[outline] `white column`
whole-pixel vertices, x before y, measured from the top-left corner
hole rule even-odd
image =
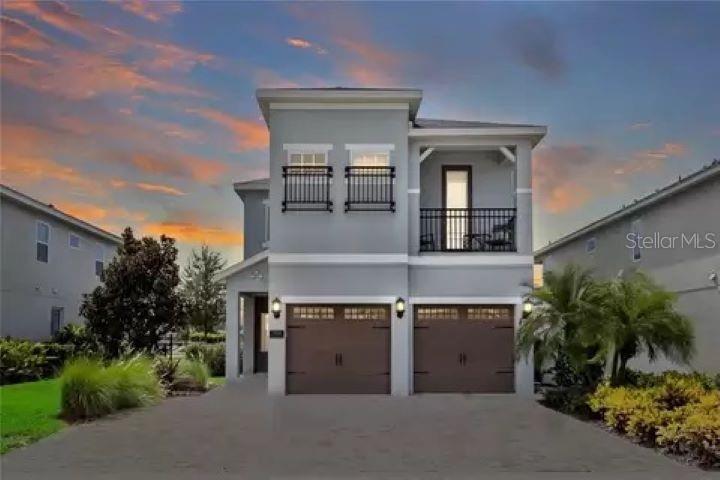
[[[283,338],[270,338],[268,348],[268,394],[283,395],[286,393],[286,339],[287,335],[286,322],[286,306],[283,302],[279,318],[275,318],[270,312],[269,321],[269,330],[281,330],[285,332]],[[271,293],[269,299],[275,298]]]
[[[532,255],[533,251],[532,238],[532,195],[531,147],[528,142],[522,142],[517,145],[516,152],[516,200],[517,216],[516,220],[517,224],[517,250],[519,254]]]
[[[254,373],[255,353],[255,297],[250,295],[242,295],[242,332],[242,348],[241,352],[242,356],[242,369],[244,375],[251,375]]]
[[[522,357],[516,358],[515,371],[515,391],[517,395],[528,397],[534,396],[534,368],[533,353],[531,352],[526,358]],[[523,302],[515,304],[515,314],[514,329],[516,336],[522,323],[523,307]]]
[[[391,370],[390,374],[391,384],[391,394],[395,396],[406,396],[410,394],[410,353],[411,316],[408,311],[409,307],[408,296],[403,296],[406,300],[406,312],[402,318],[398,318],[394,303],[391,307]]]
[[[232,381],[237,380],[240,374],[239,366],[240,337],[239,332],[240,320],[239,315],[240,311],[239,292],[228,288],[226,295],[226,324],[225,328],[226,338],[225,344],[226,350],[226,372],[225,376],[228,381]]]

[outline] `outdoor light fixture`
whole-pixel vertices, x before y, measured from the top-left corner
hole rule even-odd
[[[530,300],[526,300],[523,304],[523,318],[525,318],[529,316],[532,312],[533,306],[532,302]]]
[[[405,301],[402,297],[398,297],[395,304],[396,312],[398,318],[402,318],[404,314],[406,306]]]
[[[276,319],[280,317],[281,309],[281,303],[280,299],[276,297],[272,302],[271,306],[271,310],[274,318],[276,318]]]

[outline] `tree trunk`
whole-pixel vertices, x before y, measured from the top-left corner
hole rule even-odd
[[[616,349],[613,353],[613,358],[612,358],[610,378],[611,385],[616,386],[617,384],[618,369],[619,351]]]

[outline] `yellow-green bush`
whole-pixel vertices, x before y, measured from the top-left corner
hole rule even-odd
[[[694,457],[702,466],[720,466],[720,390],[713,390],[711,385],[696,376],[690,375],[674,374],[661,376],[655,386],[643,388],[633,387],[612,387],[606,384],[600,385],[590,397],[588,404],[591,410],[599,415],[607,426],[620,433],[625,434],[646,445],[660,447],[669,452]]]

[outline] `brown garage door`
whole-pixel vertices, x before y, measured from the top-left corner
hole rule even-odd
[[[287,358],[287,393],[390,393],[390,306],[373,305],[288,305],[286,354]]]
[[[430,306],[416,306],[414,312],[414,392],[510,393],[514,391],[513,326],[513,307],[505,305],[434,305]]]

